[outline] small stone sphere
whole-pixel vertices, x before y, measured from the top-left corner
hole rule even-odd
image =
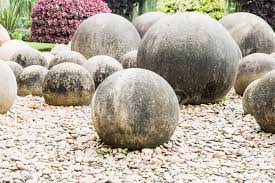
[[[56,55],[61,52],[66,51],[70,51],[71,50],[69,46],[64,44],[58,44],[56,45],[52,48],[50,53],[54,55]]]
[[[6,62],[9,66],[13,72],[15,76],[17,81],[18,81],[19,78],[21,73],[22,73],[23,69],[23,67],[17,63],[13,61],[6,61]]]
[[[10,61],[12,60],[12,56],[19,50],[25,48],[30,48],[30,46],[26,43],[22,41],[18,40],[12,40],[5,42],[0,48],[0,59],[4,61]]]
[[[85,63],[87,60],[83,55],[77,52],[73,51],[63,51],[54,56],[50,62],[49,66],[49,70],[50,69],[56,65],[60,64],[61,63],[68,62],[77,64],[81,65]]]
[[[42,90],[44,79],[48,72],[48,69],[42,66],[38,65],[33,65],[26,67],[20,75],[19,79],[18,80],[18,95],[21,96],[33,95],[34,96],[42,96]]]
[[[179,119],[179,106],[177,98],[171,86],[162,78],[158,75],[150,71],[142,69],[133,68],[120,71],[113,74],[100,84],[95,93],[92,102],[92,121],[96,131],[103,142],[114,147],[133,149],[149,148],[158,146],[169,141],[175,130]]]
[[[180,104],[192,104],[213,103],[225,96],[231,89],[236,78],[239,62],[241,58],[241,54],[238,46],[227,30],[217,21],[202,13],[188,12],[166,16],[153,25],[147,32],[143,38],[140,46],[138,50],[137,63],[137,67],[147,69],[155,72],[167,80],[174,89],[178,96]]]
[[[255,53],[250,55],[243,58],[240,63],[236,81],[234,85],[235,90],[237,94],[242,95],[249,84],[255,80],[259,79],[272,70],[275,69],[275,58],[269,55],[262,53]]]
[[[131,68],[136,68],[137,66],[137,50],[132,50],[134,51],[131,51],[125,54],[120,58],[120,62],[122,65],[124,69]]]
[[[19,64],[24,68],[33,65],[40,65],[46,67],[48,66],[48,64],[45,57],[38,51],[32,48],[23,48],[21,49],[20,49],[16,52],[13,55],[11,59],[13,61],[14,61]]]
[[[17,84],[16,79],[14,74],[10,68],[5,62],[0,60],[0,85],[1,83],[0,92],[0,113],[3,114],[10,110],[16,98],[17,94]]]
[[[273,30],[269,24],[264,20],[258,16],[250,13],[239,12],[237,13],[233,13],[226,16],[221,19],[220,22],[230,33],[235,40],[239,46],[241,50],[244,57],[251,54],[256,53],[265,53],[270,54],[275,52],[275,34]]]
[[[121,16],[109,13],[101,13],[91,17],[82,22],[76,31],[73,37],[71,45],[72,50],[80,53],[84,55],[88,59],[95,56],[100,55],[107,55],[112,57],[118,60],[121,56],[130,51],[138,49],[141,39],[136,29],[131,22]]]
[[[139,33],[141,38],[144,36],[144,35],[152,25],[154,25],[157,21],[166,16],[167,16],[167,14],[160,12],[150,12],[143,14],[134,19],[133,24],[136,28]]]
[[[49,52],[41,52],[42,54],[45,58],[49,66],[51,60],[54,58],[54,55]]]
[[[81,66],[77,64],[71,63],[62,63],[55,66],[51,69],[49,71],[45,78],[43,86],[43,95],[47,104],[59,106],[70,106],[89,105],[95,89],[93,79],[89,72]]]
[[[275,108],[274,102],[275,96],[275,71],[273,70],[260,79],[260,80],[251,95],[251,105],[250,103],[252,113],[262,130],[269,133],[275,133],[275,112],[274,114]]]
[[[123,69],[122,65],[116,60],[114,58],[107,56],[103,55],[99,55],[94,57],[93,57],[83,64],[82,66],[89,71],[94,80],[95,86],[95,88],[97,88],[101,82],[107,78],[107,77],[116,72]]]
[[[249,84],[247,88],[245,89],[242,100],[242,103],[244,114],[249,114],[253,115],[253,113],[251,105],[252,101],[251,103],[252,98],[251,97],[254,91],[254,90],[258,83],[260,79],[258,79]]]

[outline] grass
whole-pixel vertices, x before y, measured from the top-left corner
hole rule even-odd
[[[40,51],[49,51],[57,44],[50,43],[46,43],[32,42],[26,42],[29,46]]]
[[[227,96],[225,96],[216,101],[216,103],[223,105],[228,101],[229,101],[229,97]]]

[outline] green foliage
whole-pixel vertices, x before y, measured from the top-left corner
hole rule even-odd
[[[50,43],[46,43],[32,42],[26,42],[29,46],[40,51],[49,51],[57,44]]]
[[[22,34],[18,32],[13,32],[11,37],[13,38],[11,39],[22,40]]]
[[[227,96],[225,96],[221,98],[216,101],[217,105],[218,104],[224,105],[228,100],[229,102],[229,97]]]
[[[157,5],[157,10],[169,14],[173,14],[177,12],[196,11],[201,12],[207,14],[213,18],[218,19],[222,18],[224,16],[225,12],[225,4],[224,0],[158,0]]]

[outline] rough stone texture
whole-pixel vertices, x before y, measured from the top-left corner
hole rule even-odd
[[[82,65],[85,69],[87,69],[93,78],[94,79],[95,87],[96,89],[99,85],[99,84],[109,76],[114,73],[123,69],[122,65],[116,60],[113,58],[108,56],[102,55],[97,56],[93,57],[86,62]]]
[[[42,54],[45,58],[49,66],[51,60],[53,59],[54,55],[49,52],[41,52]]]
[[[23,67],[17,63],[13,61],[6,61],[6,62],[9,66],[13,72],[15,76],[17,81],[18,81],[19,77],[23,70]]]
[[[120,62],[122,65],[124,69],[131,68],[136,68],[137,66],[137,50],[132,50],[134,51],[131,51],[125,54],[120,58]]]
[[[73,51],[63,51],[59,53],[54,56],[50,62],[49,66],[49,70],[50,69],[56,65],[60,64],[61,63],[68,62],[77,64],[81,65],[85,63],[87,60],[83,55],[77,52]]]
[[[28,44],[22,41],[18,40],[12,40],[5,42],[0,48],[0,59],[4,61],[10,61],[12,56],[19,50],[25,48],[30,48]]]
[[[242,52],[242,55],[245,56],[255,53],[265,53],[270,54],[275,52],[275,34],[273,30],[269,24],[261,18],[251,13],[240,12],[231,14],[230,14],[221,19],[220,22],[227,29],[228,29],[232,36],[235,40],[239,46]]]
[[[275,133],[275,112],[274,114],[275,108],[274,102],[275,96],[275,92],[274,94],[275,88],[275,71],[271,71],[263,77],[260,80],[251,95],[251,102],[250,107],[251,105],[251,110],[257,122],[263,131],[271,133]]]
[[[214,102],[228,93],[236,78],[239,62],[241,55],[238,46],[229,33],[219,22],[207,16],[200,13],[192,13],[179,13],[163,18],[150,28],[143,38],[138,51],[137,64],[138,68],[144,68],[156,72],[169,82],[174,89],[181,103],[186,104],[188,103],[193,104],[207,103]]]
[[[0,46],[2,46],[5,42],[10,40],[10,37],[8,32],[0,23]]]
[[[73,38],[71,47],[73,51],[79,52],[85,56],[88,59],[94,56],[101,55],[107,55],[112,57],[118,60],[121,56],[130,51],[138,49],[141,40],[139,35],[137,31],[133,25],[126,19],[118,15],[113,14],[109,13],[101,13],[103,14],[98,14],[89,18],[82,23],[77,30]]]
[[[88,71],[81,66],[77,64],[71,63],[62,63],[55,66],[50,70],[46,76],[43,87],[43,93],[46,103],[51,105],[62,106],[89,105],[93,94],[95,89],[93,79]]]
[[[154,25],[157,21],[166,16],[167,16],[167,14],[160,12],[150,12],[143,14],[134,19],[133,24],[136,28],[139,33],[141,38],[143,38],[144,35],[152,25]]]
[[[50,53],[54,55],[56,55],[61,52],[64,51],[70,51],[71,50],[69,46],[64,44],[58,44],[52,48]]]
[[[253,108],[252,106],[251,106],[253,102],[250,100],[253,100],[252,96],[255,88],[257,85],[260,79],[258,79],[254,81],[249,84],[245,90],[243,94],[242,102],[244,114],[249,114],[253,115],[252,107]]]
[[[42,55],[42,53],[32,48],[22,48],[15,52],[11,58],[12,61],[14,61],[19,64],[24,68],[33,65],[40,65],[45,67],[49,66],[48,65],[46,58]]]
[[[240,63],[236,81],[234,85],[237,94],[243,95],[244,92],[248,85],[255,80],[259,79],[272,70],[275,69],[275,58],[269,55],[262,53],[255,53],[250,55],[243,58]]]
[[[15,76],[10,68],[5,62],[0,60],[0,85],[1,83],[0,92],[0,114],[3,114],[7,112],[12,106],[16,98],[17,92],[17,85]],[[1,130],[0,132],[1,134]]]
[[[92,101],[92,120],[94,127],[102,141],[114,147],[118,147],[132,149],[137,149],[149,147],[155,147],[167,142],[173,134],[176,128],[179,118],[179,107],[176,95],[168,83],[158,75],[150,71],[142,69],[127,69],[113,74],[104,81],[101,84],[96,91]]]
[[[25,68],[21,74],[18,80],[18,95],[21,96],[26,96],[32,94],[30,95],[37,96],[41,96],[43,95],[42,92],[43,83],[46,75],[47,75],[48,71],[49,70],[44,67],[39,65],[33,65]]]

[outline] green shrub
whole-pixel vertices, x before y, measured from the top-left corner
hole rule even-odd
[[[224,16],[225,12],[225,4],[224,0],[158,0],[157,5],[157,10],[169,14],[173,14],[177,12],[194,11],[202,12],[203,13],[207,14],[213,18],[218,19],[222,18]]]

